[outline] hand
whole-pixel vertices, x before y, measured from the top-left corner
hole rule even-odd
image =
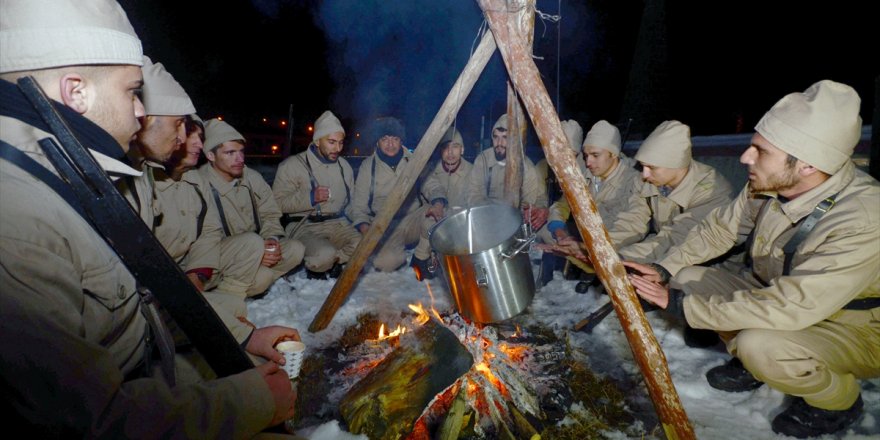
[[[198,274],[194,272],[191,272],[186,274],[189,279],[194,286],[196,287],[199,292],[203,292],[204,290],[204,284],[198,276]]]
[[[637,294],[645,300],[662,308],[662,309],[666,309],[669,303],[669,288],[657,282],[649,281],[646,277],[635,274],[629,274],[628,276],[630,281],[635,289]]]
[[[264,253],[261,260],[261,265],[267,267],[272,267],[282,260],[282,254],[281,243],[277,239],[271,238],[264,241]]]
[[[298,341],[302,340],[297,330],[292,328],[281,326],[269,326],[255,329],[251,335],[246,348],[246,351],[254,355],[259,356],[282,365],[285,363],[283,355],[274,348],[279,342],[289,340]]]
[[[657,283],[659,284],[662,280],[661,276],[655,268],[649,265],[634,262],[630,261],[622,261],[623,266],[632,269],[636,272],[636,275],[640,275],[644,279],[649,282]]]
[[[427,211],[425,217],[432,217],[436,221],[441,220],[445,215],[445,207],[442,202],[437,202],[432,205]]]
[[[591,264],[589,256],[586,253],[582,243],[569,236],[556,244],[544,244],[540,243],[535,245],[537,249],[568,257],[572,257],[582,261],[588,264]]]
[[[318,186],[312,191],[312,196],[315,203],[316,204],[324,202],[330,199],[330,188],[323,186]]]
[[[359,232],[363,235],[367,235],[366,234],[369,229],[370,225],[366,223],[359,225],[358,228]]]
[[[529,205],[526,209],[529,215],[529,219],[528,219],[533,230],[537,230],[541,228],[546,222],[549,216],[549,208],[543,208],[537,207],[533,205]]]
[[[275,362],[268,362],[255,368],[261,375],[267,384],[275,402],[275,411],[270,426],[275,426],[286,420],[293,418],[294,414],[294,408],[297,395],[295,390],[292,386],[290,380],[284,370],[280,368]]]
[[[569,239],[572,237],[570,235],[565,228],[566,227],[561,227],[555,231],[554,234],[554,238],[559,242],[563,241],[564,240]]]

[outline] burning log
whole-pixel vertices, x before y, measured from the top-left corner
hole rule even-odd
[[[464,418],[467,407],[465,396],[466,391],[459,389],[438,432],[437,440],[454,440],[458,439],[460,433],[464,422]]]
[[[408,340],[390,354],[344,396],[340,404],[340,411],[351,432],[367,434],[371,439],[400,439],[413,431],[415,422],[433,399],[471,369],[473,358],[452,332],[432,320],[408,336]]]

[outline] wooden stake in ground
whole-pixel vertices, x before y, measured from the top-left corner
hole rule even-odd
[[[508,32],[511,14],[502,0],[478,0],[496,40],[509,74],[528,112],[543,146],[549,166],[558,178],[597,272],[613,300],[614,306],[637,362],[645,379],[648,391],[668,439],[694,439],[695,435],[671,379],[665,357],[648,323],[624,269],[612,245],[575,159],[573,151],[569,148],[557,114],[526,45],[517,35]]]
[[[399,176],[393,191],[389,195],[382,210],[378,214],[362,239],[344,270],[309,327],[309,331],[316,332],[325,329],[347,298],[359,274],[406,197],[412,189],[416,181],[435,149],[442,136],[451,125],[455,117],[495,50],[496,46],[491,33],[487,32],[452,88],[431,124],[417,146],[412,159],[404,173]]]

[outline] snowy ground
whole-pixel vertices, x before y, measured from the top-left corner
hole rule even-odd
[[[784,408],[785,395],[764,386],[752,392],[728,393],[711,388],[703,376],[708,369],[726,362],[728,356],[720,346],[715,350],[702,350],[685,347],[680,326],[667,320],[658,312],[648,313],[649,321],[666,355],[674,382],[698,438],[728,440],[787,439],[772,432],[769,421]],[[431,303],[426,287],[415,279],[409,267],[390,273],[379,273],[368,269],[326,330],[312,334],[307,329],[333,285],[333,281],[307,280],[303,271],[291,275],[289,280],[279,279],[266,297],[249,303],[250,320],[259,326],[284,325],[299,329],[304,343],[312,349],[329,345],[339,337],[345,328],[355,323],[358,315],[368,312],[374,313],[387,322],[400,322],[400,312],[407,310],[407,303]],[[656,418],[628,344],[616,317],[612,314],[589,334],[572,332],[569,336],[586,355],[593,370],[612,376],[629,395],[634,412],[649,423]],[[563,280],[557,271],[553,280],[537,292],[525,318],[555,328],[560,335],[608,299],[592,290],[585,294],[579,294],[574,291],[575,282]],[[825,436],[824,439],[880,439],[880,379],[861,382],[866,414],[846,432],[838,436]],[[366,438],[346,433],[334,421],[320,426],[305,429],[299,434],[311,439],[333,439]],[[435,308],[440,311],[451,310],[454,306],[441,279],[431,281],[435,299]]]

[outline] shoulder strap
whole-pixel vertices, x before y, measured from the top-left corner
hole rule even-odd
[[[219,193],[213,184],[209,183],[210,188],[217,207],[221,223],[224,233],[227,237],[231,236],[231,232],[229,228],[228,224],[223,207]]]
[[[789,241],[784,245],[783,250],[785,256],[784,263],[783,275],[790,275],[793,256],[798,246],[805,240],[808,235],[816,225],[819,219],[835,205],[835,201],[839,193],[836,193],[821,201],[817,205],[809,215],[800,221],[798,229]]]
[[[369,215],[374,217],[376,215],[374,211],[372,206],[373,202],[375,187],[375,183],[376,161],[376,155],[371,158],[372,161],[371,166],[371,181],[368,202]]]
[[[200,212],[198,216],[197,223],[197,237],[201,236],[206,215],[208,207],[207,202],[204,196],[200,190],[197,185],[190,185],[198,196],[201,202],[201,207]]]

